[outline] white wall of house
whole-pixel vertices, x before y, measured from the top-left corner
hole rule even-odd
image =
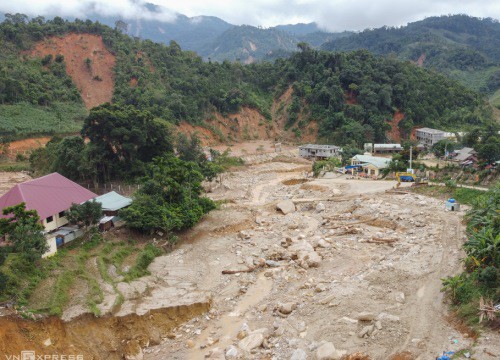
[[[64,215],[64,214],[59,213],[52,216],[43,220],[42,223],[46,231],[49,232],[55,230],[60,227],[65,225],[69,222],[67,219]],[[50,220],[52,221],[47,221]]]
[[[49,247],[49,248],[46,253],[45,252],[42,256],[42,258],[46,258],[54,255],[57,253],[56,238],[55,236],[51,236],[47,237],[47,243]]]

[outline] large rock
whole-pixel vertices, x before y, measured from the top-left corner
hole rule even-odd
[[[326,206],[322,203],[321,202],[317,204],[316,209],[317,212],[321,212],[325,210],[326,208]]]
[[[297,259],[299,263],[302,267],[318,267],[322,259],[318,253],[317,254],[311,244],[304,240],[301,241],[294,244],[288,249],[291,254],[293,259]]]
[[[252,333],[245,338],[239,341],[238,346],[241,350],[248,352],[249,352],[254,349],[259,347],[263,344],[264,340],[264,335],[261,333]]]
[[[287,315],[291,313],[292,311],[296,309],[297,305],[297,304],[293,302],[288,302],[290,303],[284,303],[279,305],[278,309],[280,313]]]
[[[358,314],[357,319],[357,320],[362,321],[371,321],[375,319],[375,315],[373,313],[369,312],[362,312]]]
[[[277,205],[277,209],[279,209],[285,215],[290,213],[295,212],[296,208],[293,202],[292,201],[287,199],[287,200],[280,201]]]
[[[237,348],[235,346],[231,345],[226,349],[225,358],[228,359],[236,358],[239,356],[239,352]]]
[[[302,349],[296,349],[292,354],[290,360],[305,360],[307,359],[307,355],[305,351]]]
[[[331,342],[325,342],[317,349],[316,354],[316,359],[319,360],[339,360],[345,353],[345,351],[341,351],[337,350]]]

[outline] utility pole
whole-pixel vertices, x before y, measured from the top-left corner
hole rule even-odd
[[[410,146],[410,158],[409,160],[410,170],[413,174],[412,167],[412,146]]]

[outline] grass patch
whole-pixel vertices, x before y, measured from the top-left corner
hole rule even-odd
[[[0,105],[0,134],[6,135],[13,139],[19,139],[31,136],[37,136],[72,133],[79,132],[87,115],[87,111],[83,104],[71,103],[56,103],[48,107],[38,106],[28,103],[19,103],[11,105]]]
[[[417,193],[428,196],[439,198],[445,200],[449,198],[454,198],[460,203],[470,205],[476,200],[480,197],[485,196],[486,192],[481,190],[457,187],[435,186],[429,185],[431,186],[423,186],[412,188],[411,187],[411,191]]]
[[[0,171],[7,172],[14,172],[29,171],[30,169],[30,165],[28,161],[24,161],[22,162],[0,162]]]
[[[49,308],[49,314],[54,315],[61,316],[63,309],[64,305],[66,305],[69,300],[69,297],[68,293],[75,280],[75,275],[74,271],[70,270],[64,270],[58,277],[55,284],[50,303]]]
[[[153,261],[156,257],[162,254],[162,250],[150,244],[148,244],[141,252],[138,256],[135,263],[128,272],[125,276],[125,281],[130,281],[141,277],[150,274],[147,268]]]

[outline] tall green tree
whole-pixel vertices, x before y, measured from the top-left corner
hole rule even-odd
[[[87,201],[81,204],[73,204],[67,212],[66,215],[68,219],[71,223],[82,225],[86,227],[97,224],[102,217],[103,214],[102,205],[101,203],[94,200],[90,201]]]
[[[141,188],[135,193],[133,204],[119,213],[129,227],[148,233],[158,230],[166,232],[185,229],[192,227],[200,220],[203,215],[214,208],[215,204],[209,199],[201,196],[202,192],[201,182],[204,178],[197,164],[193,162],[187,162],[172,156],[154,158],[152,163],[148,167]]]
[[[98,169],[100,178],[108,180],[118,175],[122,177],[132,177],[142,174],[144,170],[144,164],[150,162],[154,157],[173,152],[173,143],[168,124],[160,119],[155,119],[151,112],[138,110],[130,105],[111,104],[107,103],[93,109],[85,120],[82,130],[82,136],[89,138],[95,149],[99,152],[101,169]]]

